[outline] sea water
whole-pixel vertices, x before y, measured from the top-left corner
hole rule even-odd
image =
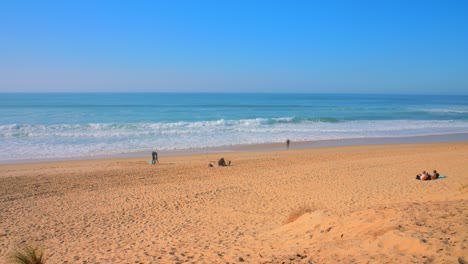
[[[0,162],[36,159],[62,159],[145,151],[155,148],[159,150],[179,150],[238,145],[283,142],[288,138],[293,141],[312,141],[336,139],[398,137],[468,133],[468,96],[416,95],[349,95],[327,94],[226,94],[200,93],[196,94],[180,93],[2,93],[0,97]]]

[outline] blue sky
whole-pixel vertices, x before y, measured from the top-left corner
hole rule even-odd
[[[0,2],[0,92],[190,92],[299,92],[322,93],[381,93],[468,94],[468,1],[239,1],[27,1],[18,0]]]

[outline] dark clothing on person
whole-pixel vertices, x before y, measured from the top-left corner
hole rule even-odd
[[[226,166],[226,162],[225,162],[224,158],[221,158],[218,162],[218,166]]]
[[[158,153],[155,151],[152,152],[152,157],[153,163],[157,163],[158,161]]]

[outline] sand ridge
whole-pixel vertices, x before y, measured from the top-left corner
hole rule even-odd
[[[386,145],[322,148],[268,152],[232,153],[161,157],[158,165],[149,165],[145,159],[98,160],[6,165],[0,165],[0,263],[7,263],[7,256],[19,245],[32,243],[45,246],[50,263],[257,263],[387,263],[399,261],[406,263],[455,263],[459,257],[468,258],[467,242],[468,205],[468,143],[444,143],[440,144]],[[449,178],[434,181],[422,182],[414,180],[416,172],[436,169]],[[233,166],[209,168],[208,163],[222,156],[232,161]],[[288,218],[302,207],[304,211],[287,224]]]

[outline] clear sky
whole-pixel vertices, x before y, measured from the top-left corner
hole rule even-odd
[[[380,1],[349,0],[337,1],[256,1],[252,0],[176,1],[99,1],[91,0],[63,1],[29,0],[0,1],[0,92],[111,92],[299,92],[322,93],[415,93],[468,94],[468,1],[444,0],[436,1],[398,0]]]

